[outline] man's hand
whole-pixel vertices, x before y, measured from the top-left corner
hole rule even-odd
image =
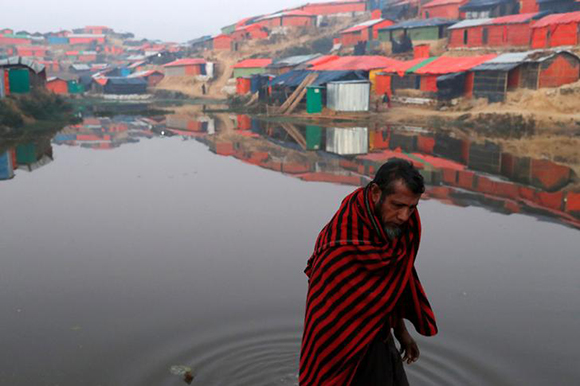
[[[418,346],[416,342],[409,333],[406,329],[403,319],[399,320],[394,329],[395,336],[401,346],[400,351],[403,361],[409,364],[416,362],[419,359],[420,353]]]

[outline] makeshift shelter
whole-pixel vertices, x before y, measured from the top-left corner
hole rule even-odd
[[[266,68],[266,72],[276,75],[280,75],[289,71],[303,67],[305,67],[312,61],[320,57],[320,54],[313,54],[307,55],[294,56],[281,59],[276,59],[270,64]]]
[[[530,51],[517,53],[506,53],[471,69],[471,75],[473,79],[473,97],[478,98],[485,98],[492,102],[503,101],[508,91],[524,88],[536,89],[546,87],[558,87],[564,84],[576,82],[580,75],[580,58],[569,51]]]
[[[537,17],[537,13],[528,13],[500,17],[491,19],[486,18],[466,20],[460,22],[449,27],[450,34],[449,43],[449,47],[453,48],[466,47],[513,47],[515,46],[526,47],[530,45],[531,27],[533,20]]]
[[[391,97],[395,89],[419,89],[420,85],[419,80],[421,79],[410,70],[419,68],[420,66],[425,65],[436,59],[434,58],[422,59],[424,58],[407,61],[402,61],[394,63],[384,68],[375,75],[375,93],[378,95],[382,95],[387,94]]]
[[[235,50],[235,46],[233,43],[233,38],[229,35],[222,34],[213,38],[213,49],[215,50],[219,50],[230,51]]]
[[[89,44],[94,43],[101,44],[105,43],[105,35],[101,34],[68,34],[69,44],[72,45]]]
[[[147,81],[143,79],[139,78],[133,78],[124,77],[120,78],[107,78],[103,90],[105,94],[127,95],[134,94],[145,94],[147,91]]]
[[[236,41],[249,40],[260,40],[268,38],[269,34],[267,30],[260,24],[250,24],[252,25],[243,26],[236,28],[231,34],[232,39]]]
[[[402,22],[379,30],[379,41],[392,42],[392,46],[393,53],[399,53],[411,50],[414,42],[423,41],[434,41],[447,37],[447,28],[456,22],[456,20],[439,18],[432,18],[423,20],[411,20]]]
[[[315,3],[309,3],[297,8],[308,13],[316,15],[322,15],[353,14],[365,12],[367,9],[367,1],[363,0],[343,0],[341,1],[334,1]]]
[[[459,19],[464,18],[464,13],[459,11],[460,7],[468,2],[468,0],[433,0],[421,6],[421,18],[425,19],[434,18]]]
[[[241,76],[236,79],[236,93],[239,95],[244,95],[250,93],[251,89],[251,77],[249,77]]]
[[[68,84],[66,80],[56,77],[52,77],[47,79],[46,85],[46,89],[51,92],[57,94],[67,94],[68,92]]]
[[[293,10],[289,11],[284,11],[270,15],[265,16],[256,20],[256,22],[271,29],[279,27],[312,27],[316,25],[316,20],[317,16],[314,14],[299,10]]]
[[[438,92],[437,79],[439,76],[465,72],[478,65],[486,62],[496,57],[496,54],[490,54],[488,55],[461,57],[450,57],[444,56],[437,58],[423,66],[414,70],[413,72],[421,77],[420,86],[420,90],[426,92]]]
[[[183,76],[192,76],[205,75],[207,74],[206,67],[207,63],[205,59],[201,58],[188,58],[177,60],[164,65],[165,73],[166,77]]]
[[[531,48],[544,48],[560,46],[575,45],[579,45],[578,31],[580,20],[580,11],[569,13],[547,15],[532,25],[532,35]]]
[[[134,73],[128,76],[130,78],[139,78],[143,79],[148,82],[147,83],[149,87],[154,87],[163,80],[165,76],[161,71],[155,70],[149,70],[145,71],[142,71]]]
[[[346,29],[340,32],[340,43],[345,47],[355,45],[360,42],[365,42],[378,39],[378,33],[379,29],[385,28],[394,24],[393,20],[381,19],[376,19],[367,21]]]
[[[350,81],[345,81],[329,82],[327,85],[327,106],[330,110],[337,111],[350,112],[369,111],[370,99],[370,81],[352,80]]]
[[[24,57],[15,56],[5,59],[0,59],[0,70],[4,70],[5,74],[5,81],[8,80],[7,84],[5,83],[6,94],[16,93],[17,94],[27,93],[36,88],[41,89],[45,88],[46,82],[46,70],[45,66],[41,64]]]
[[[252,76],[250,75],[265,73],[267,66],[272,63],[272,59],[247,59],[239,62],[233,66],[234,72],[233,76],[236,78],[243,76]]]
[[[48,48],[43,46],[17,46],[15,50],[15,54],[18,56],[27,57],[38,57],[42,58],[46,56],[47,56]]]
[[[515,14],[518,13],[519,8],[519,4],[518,0],[470,0],[468,3],[460,7],[458,11],[466,13],[465,14],[466,19],[490,18]]]

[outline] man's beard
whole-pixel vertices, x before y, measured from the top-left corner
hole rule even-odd
[[[391,240],[391,241],[397,238],[401,235],[402,231],[400,227],[396,226],[392,227],[393,226],[387,226],[383,225],[383,228],[389,240]]]
[[[386,197],[383,193],[378,203],[375,206],[375,213],[377,213],[381,221],[381,225],[385,233],[390,241],[391,241],[399,237],[402,233],[401,227],[394,225],[390,226],[386,225],[384,220],[381,215],[380,209],[383,204]]]

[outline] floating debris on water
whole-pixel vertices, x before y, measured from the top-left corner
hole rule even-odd
[[[182,365],[173,365],[175,366],[171,366],[170,370],[171,374],[183,377],[183,379],[187,384],[191,384],[195,377],[195,375],[191,367]]]

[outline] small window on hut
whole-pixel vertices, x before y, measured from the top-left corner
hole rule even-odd
[[[466,30],[468,29],[464,30],[463,35],[463,44],[467,45],[468,41],[468,30]]]
[[[482,35],[482,42],[483,44],[487,44],[488,42],[488,28],[483,28]]]

